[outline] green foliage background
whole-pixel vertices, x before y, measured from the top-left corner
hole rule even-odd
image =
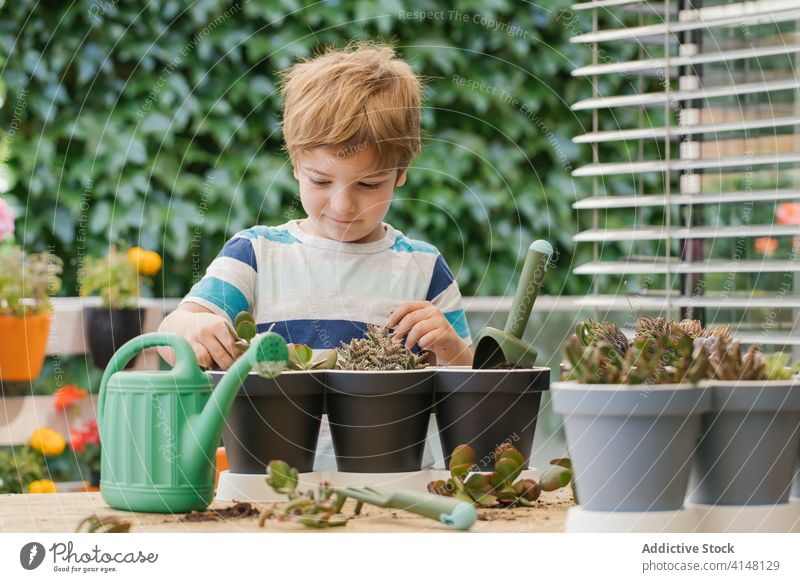
[[[129,2],[23,0],[5,5],[0,23],[1,77],[7,87],[7,104],[0,112],[0,128],[8,128],[15,110],[23,112],[8,161],[14,175],[10,195],[23,217],[17,220],[18,239],[34,249],[52,245],[66,261],[64,294],[77,295],[75,271],[82,256],[104,254],[109,243],[121,239],[163,253],[166,265],[154,287],[155,295],[182,296],[232,233],[254,224],[275,224],[303,215],[288,161],[281,149],[277,72],[325,45],[368,38],[389,40],[426,80],[423,154],[413,162],[407,185],[398,190],[388,220],[400,230],[438,245],[455,272],[465,295],[510,294],[518,262],[533,239],[548,238],[560,252],[546,291],[556,294],[584,292],[589,281],[567,277],[574,261],[581,262],[570,239],[577,227],[572,203],[581,184],[573,184],[568,171],[589,160],[590,149],[573,146],[568,139],[584,130],[567,105],[588,93],[589,84],[568,74],[572,68],[587,61],[587,48],[566,42],[576,31],[557,19],[569,0],[530,4],[513,0],[462,0],[456,3],[336,0],[305,4],[296,0],[252,0],[241,5],[220,0]],[[519,27],[516,34],[452,17],[450,9]],[[441,18],[425,19],[401,17],[408,10],[444,11]],[[488,86],[482,90],[454,84],[454,75]]]

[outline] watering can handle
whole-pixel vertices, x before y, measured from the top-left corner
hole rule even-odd
[[[104,372],[100,385],[98,405],[98,424],[101,424],[107,383],[113,374],[124,369],[127,364],[142,351],[147,348],[166,346],[174,348],[175,354],[175,364],[172,370],[178,374],[191,373],[190,367],[197,368],[197,360],[194,352],[188,341],[179,335],[172,333],[147,333],[139,336],[127,342],[115,352]]]

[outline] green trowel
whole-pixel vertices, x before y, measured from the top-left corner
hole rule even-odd
[[[546,240],[537,240],[531,244],[528,250],[512,306],[504,330],[490,327],[484,328],[477,339],[473,363],[473,368],[487,369],[506,364],[510,364],[525,368],[534,367],[538,352],[530,345],[521,340],[529,319],[532,308],[541,287],[553,250],[552,246]]]

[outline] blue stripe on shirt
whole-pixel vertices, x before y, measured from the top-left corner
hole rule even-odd
[[[241,236],[237,236],[228,241],[218,255],[220,257],[227,257],[235,259],[249,266],[257,272],[257,262],[252,244],[250,239]]]
[[[256,226],[249,229],[244,230],[239,233],[240,236],[250,239],[255,238],[265,238],[270,241],[285,244],[293,244],[301,242],[284,228],[264,226]]]
[[[462,339],[470,340],[470,333],[466,318],[464,309],[459,309],[454,311],[444,313],[444,315],[448,321]]]
[[[187,296],[187,298],[194,296],[207,300],[226,312],[226,313],[233,322],[239,312],[248,310],[248,302],[245,296],[237,287],[232,284],[217,278],[210,276],[206,276],[194,285]]]
[[[398,234],[393,245],[390,250],[397,252],[415,252],[438,253],[438,250],[432,245],[428,243],[414,239],[410,239],[401,234]]]
[[[454,281],[454,277],[441,253],[437,256],[426,297],[426,301],[431,301],[435,298],[442,292]]]

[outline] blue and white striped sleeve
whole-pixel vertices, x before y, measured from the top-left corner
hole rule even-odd
[[[462,303],[462,299],[458,285],[452,273],[443,256],[438,254],[432,274],[426,298],[442,311],[448,321],[460,337],[468,343],[471,343],[470,332]]]
[[[221,316],[226,317],[233,322],[237,314],[242,311],[254,312],[254,308],[257,268],[257,262],[251,238],[237,234],[229,240],[209,266],[204,277],[193,286],[181,303],[194,302]]]

